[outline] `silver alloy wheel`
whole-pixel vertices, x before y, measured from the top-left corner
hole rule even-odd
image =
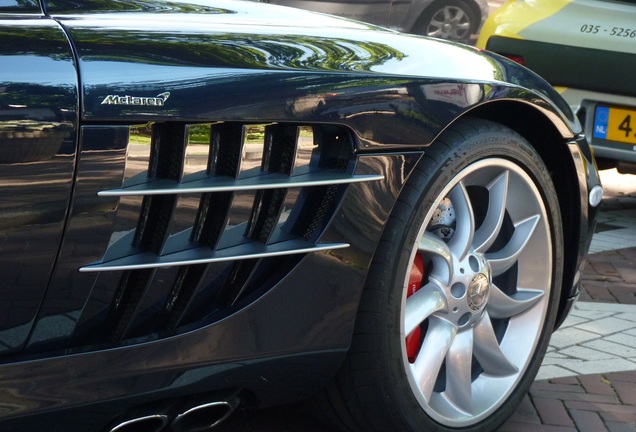
[[[402,345],[402,357],[406,375],[412,391],[424,411],[434,420],[448,427],[466,427],[485,419],[506,401],[523,377],[535,353],[546,317],[552,276],[553,244],[547,212],[540,192],[531,178],[522,168],[511,161],[499,158],[491,158],[475,162],[458,173],[441,192],[424,219],[411,255],[411,262],[424,261],[424,276],[415,292],[408,290],[413,274],[406,275],[400,321],[403,340],[417,332],[417,353],[408,353],[407,343]],[[452,232],[450,238],[443,239],[437,226],[439,209],[450,205],[455,224],[447,226],[445,232]]]
[[[433,14],[429,23],[426,29],[427,36],[453,40],[464,40],[470,38],[471,26],[471,17],[463,8],[453,5],[445,5]]]

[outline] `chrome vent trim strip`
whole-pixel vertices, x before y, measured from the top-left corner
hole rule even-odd
[[[270,245],[265,245],[257,241],[239,245],[215,251],[208,247],[201,247],[159,256],[149,252],[145,252],[106,262],[90,264],[79,269],[80,272],[95,272],[133,270],[152,269],[188,265],[205,264],[250,259],[255,259],[308,253],[346,248],[351,245],[344,243],[335,243],[313,244],[301,239],[294,239]]]
[[[212,177],[183,182],[179,182],[172,180],[158,180],[119,189],[99,191],[98,195],[106,197],[117,196],[137,196],[200,193],[229,192],[283,188],[305,187],[335,185],[384,180],[384,175],[350,175],[334,170],[322,171],[290,177],[286,175],[276,173],[236,180],[228,176]]]

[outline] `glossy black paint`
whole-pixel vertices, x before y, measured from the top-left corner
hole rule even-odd
[[[72,8],[73,3],[51,2],[46,9],[68,29],[76,47],[83,81],[83,116],[88,121],[118,120],[145,121],[169,117],[187,120],[201,120],[210,117],[277,120],[282,118],[305,121],[313,118],[344,121],[346,117],[371,116],[363,107],[368,103],[394,114],[395,93],[407,91],[415,100],[415,107],[401,108],[406,111],[417,110],[416,115],[438,114],[435,103],[444,103],[447,110],[456,107],[447,117],[429,119],[430,130],[418,143],[428,140],[455,116],[484,101],[508,95],[535,103],[556,117],[562,117],[563,129],[579,130],[578,123],[551,87],[531,72],[505,59],[483,54],[470,47],[413,37],[406,39],[397,33],[375,29],[368,25],[287,9],[275,9],[261,3],[221,2],[216,9],[195,12],[203,2],[188,4],[187,13],[175,14],[166,9],[155,15],[140,10],[141,5],[134,2],[111,2],[117,7],[107,12],[103,3],[91,3],[90,10],[81,9],[82,15]],[[109,95],[154,97],[165,92],[171,93],[162,110],[146,107],[102,104]],[[543,93],[542,100],[522,89],[510,86],[520,82]],[[365,97],[369,102],[356,102],[356,108],[351,107],[351,98],[355,91],[355,98]],[[471,89],[481,82],[489,82],[488,89]],[[345,39],[336,26],[346,26],[348,32]],[[463,93],[458,97],[449,97],[450,92]],[[511,82],[493,84],[493,79]],[[303,110],[297,109],[298,101],[302,100]],[[114,11],[130,13],[113,16]]]
[[[0,190],[3,196],[0,231],[0,273],[7,282],[3,288],[0,341],[7,347],[0,354],[0,394],[5,430],[24,430],[46,421],[48,430],[82,430],[82,414],[100,428],[120,413],[143,402],[238,388],[244,389],[254,405],[274,404],[308,396],[333,375],[347,351],[363,284],[385,222],[415,163],[448,124],[465,115],[493,117],[523,129],[520,122],[500,114],[522,107],[545,121],[548,146],[570,174],[578,172],[577,184],[559,184],[581,222],[571,226],[563,306],[576,294],[579,273],[593,228],[594,210],[587,205],[587,190],[599,182],[585,141],[575,142],[581,128],[561,98],[536,75],[504,59],[463,46],[401,35],[362,24],[245,2],[191,3],[122,1],[46,1],[42,19],[25,19],[23,14],[36,14],[34,3],[29,1],[0,8],[0,63],[0,131],[26,120],[57,139],[52,153],[33,160],[0,161]],[[78,268],[102,259],[110,243],[136,227],[140,200],[97,196],[98,191],[119,188],[123,180],[145,170],[149,156],[132,157],[129,136],[132,126],[147,123],[238,121],[258,123],[283,122],[339,125],[349,132],[353,141],[351,166],[354,174],[383,174],[383,181],[351,184],[342,189],[340,203],[318,242],[351,244],[349,248],[309,254],[290,261],[288,274],[266,290],[255,292],[215,316],[161,333],[146,331],[144,314],[159,313],[169,289],[170,270],[158,270],[150,275],[151,289],[120,339],[95,337],[117,294],[120,273],[78,273]],[[50,418],[64,418],[65,409],[80,407],[76,421],[51,423]],[[162,104],[134,105],[132,101],[169,94]],[[129,104],[106,104],[118,96]],[[214,278],[226,271],[221,265],[209,278]],[[174,233],[183,221],[175,220]]]
[[[75,63],[65,34],[59,25],[50,20],[25,19],[9,20],[0,16],[0,154],[0,187],[3,195],[0,204],[0,271],[3,281],[3,292],[0,306],[0,353],[5,354],[21,350],[28,337],[57,257],[70,202],[74,170],[78,107],[78,87]],[[32,5],[26,1],[25,10],[32,11]]]

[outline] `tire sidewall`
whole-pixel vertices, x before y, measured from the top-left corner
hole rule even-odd
[[[424,429],[480,431],[493,429],[505,421],[527,392],[537,372],[546,349],[554,323],[560,292],[562,268],[562,239],[560,215],[556,195],[548,172],[536,151],[520,136],[511,130],[489,122],[482,123],[488,126],[488,131],[478,130],[460,139],[451,133],[430,149],[412,174],[387,225],[384,237],[395,240],[382,243],[401,246],[379,250],[373,265],[381,274],[370,274],[369,283],[373,291],[382,290],[386,295],[384,301],[389,331],[385,333],[385,339],[379,342],[378,349],[382,364],[387,365],[384,385],[394,407],[400,407],[401,413],[395,413],[395,422],[404,419],[409,430],[420,430]],[[402,354],[404,342],[400,336],[401,314],[403,303],[405,277],[412,263],[413,246],[418,240],[418,235],[427,213],[444,189],[462,170],[479,161],[492,157],[507,159],[520,166],[531,177],[540,193],[548,214],[553,253],[552,284],[550,291],[546,315],[537,346],[530,362],[519,383],[502,405],[485,420],[466,428],[446,428],[426,415],[413,394],[404,369]],[[375,287],[375,283],[391,285]]]

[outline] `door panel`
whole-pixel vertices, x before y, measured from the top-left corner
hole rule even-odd
[[[3,14],[0,19],[0,273],[0,355],[20,350],[28,336],[44,295],[59,249],[70,200],[75,161],[77,136],[78,85],[74,59],[64,32],[55,21],[41,18],[33,19]],[[34,14],[33,4],[27,1],[22,3],[32,7],[26,11]]]

